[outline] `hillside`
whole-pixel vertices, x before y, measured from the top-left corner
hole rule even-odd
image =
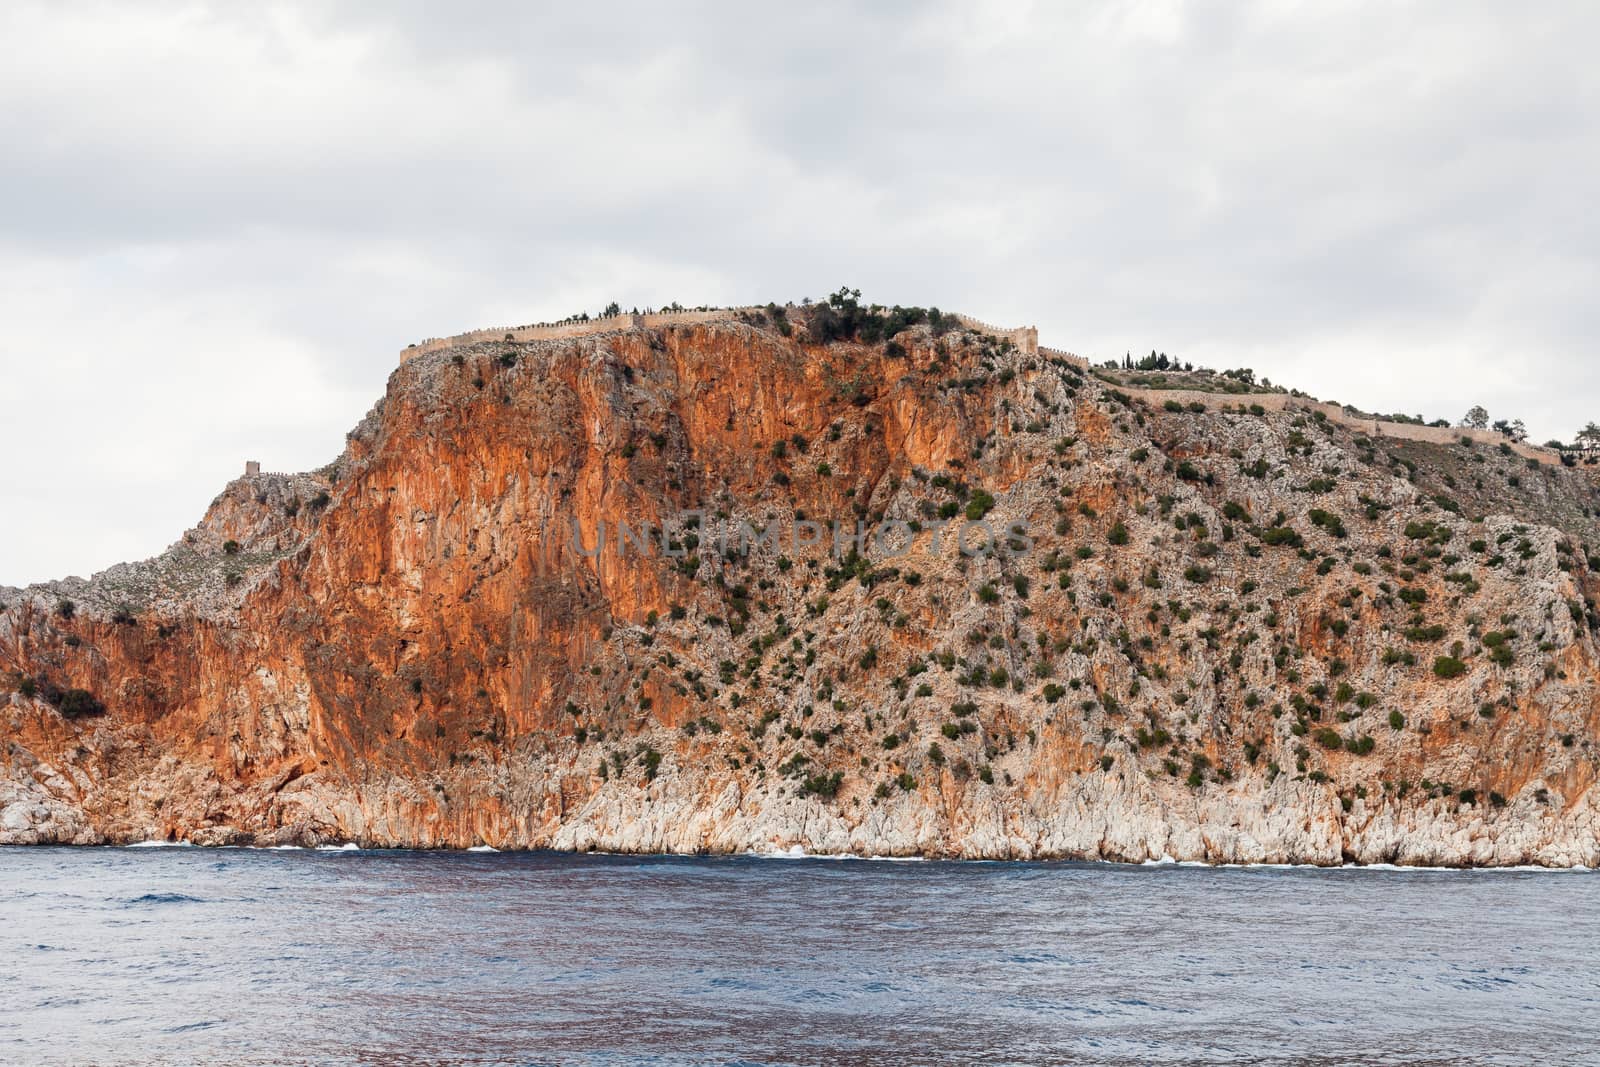
[[[1237,393],[1180,403],[1097,377],[1074,358],[949,317],[845,302],[652,323],[637,318],[570,336],[483,332],[412,349],[334,464],[311,475],[249,475],[228,485],[197,526],[161,557],[83,580],[0,592],[0,843],[168,841],[711,851],[790,849],[864,854],[1453,864],[1600,864],[1595,742],[1600,725],[1600,494],[1590,473],[1479,440],[1394,440],[1287,399],[1279,411]],[[970,519],[986,523],[999,550],[965,554],[958,533]],[[832,534],[857,522],[882,529],[855,552]],[[718,536],[778,520],[776,545]],[[668,534],[619,549],[618,523]],[[795,523],[822,523],[821,544],[795,545]]]

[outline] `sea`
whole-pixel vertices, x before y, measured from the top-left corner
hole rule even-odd
[[[29,1065],[1048,1064],[1386,1065],[1600,1064],[1600,875],[1595,872],[906,861],[775,856],[705,857],[529,853],[137,847],[0,849],[0,1063]]]

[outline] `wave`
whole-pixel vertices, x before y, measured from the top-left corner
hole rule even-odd
[[[204,903],[203,899],[179,893],[147,893],[123,902],[129,906],[170,904],[195,903]]]

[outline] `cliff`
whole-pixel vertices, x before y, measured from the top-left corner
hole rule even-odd
[[[161,557],[83,580],[0,592],[0,842],[364,843],[369,845],[699,851],[788,849],[866,854],[1449,864],[1600,864],[1596,755],[1599,497],[1588,475],[1485,444],[1386,440],[1312,410],[1250,408],[1250,396],[1161,404],[1106,383],[1051,350],[1026,351],[954,318],[795,309],[545,339],[464,338],[411,352],[337,461],[313,475],[252,475],[229,484],[197,527]]]

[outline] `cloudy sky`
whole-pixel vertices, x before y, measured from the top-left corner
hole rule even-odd
[[[166,547],[250,457],[277,471],[321,466],[376,398],[406,342],[477,327],[530,322],[605,305],[724,304],[816,297],[847,283],[878,302],[932,304],[1003,324],[1037,324],[1044,343],[1100,358],[1156,348],[1217,367],[1245,366],[1324,397],[1379,410],[1458,418],[1473,402],[1524,420],[1541,441],[1600,417],[1595,350],[1599,329],[1600,7],[1586,3],[809,4],[35,4],[11,0],[0,20],[0,384],[6,438],[0,468],[0,584],[86,573]]]

